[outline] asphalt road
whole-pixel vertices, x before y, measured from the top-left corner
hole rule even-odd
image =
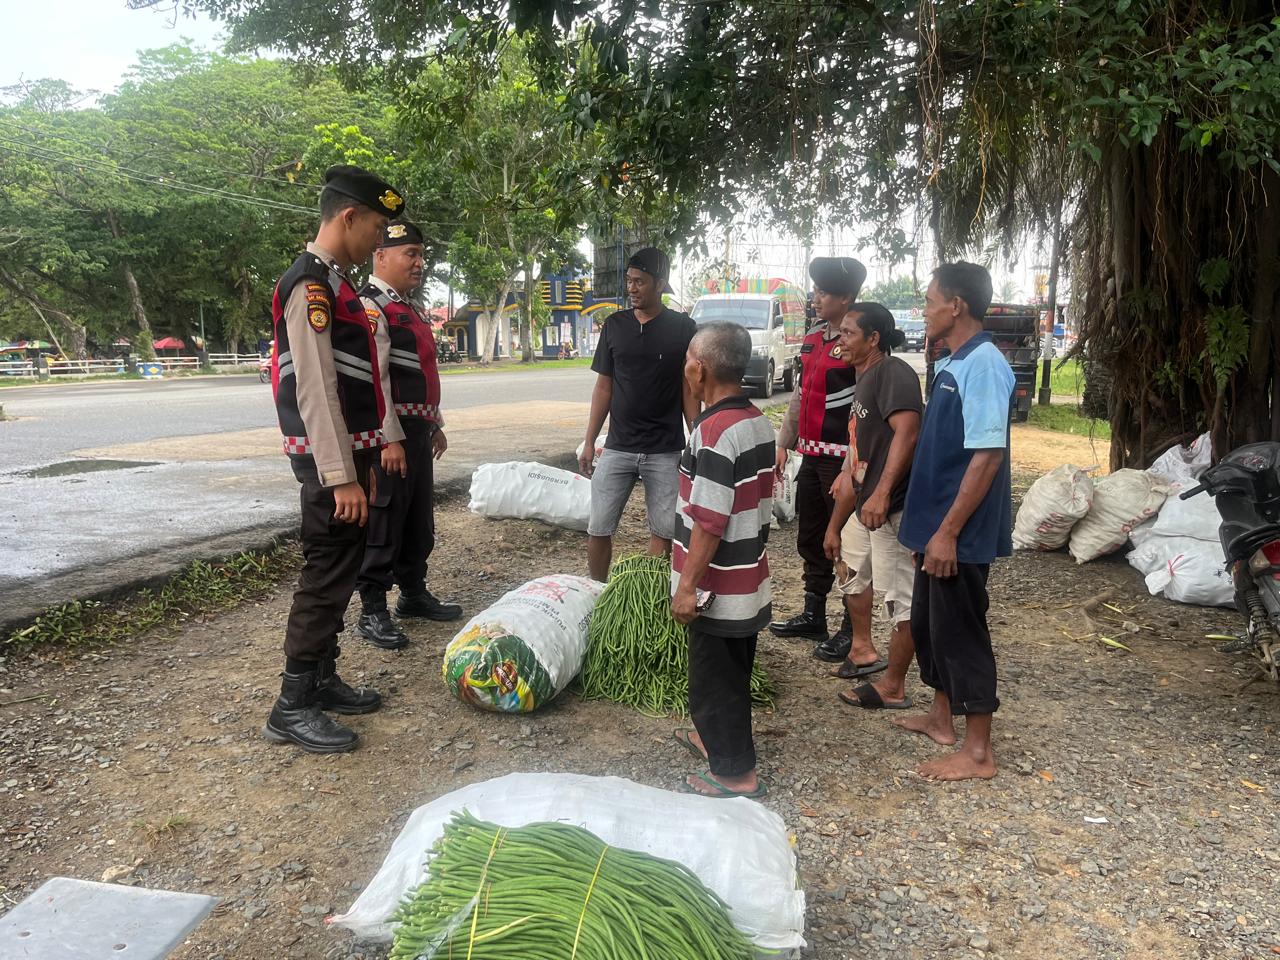
[[[282,453],[269,387],[252,375],[168,380],[72,383],[0,390],[0,401],[9,420],[0,422],[0,628],[62,602],[109,594],[117,587],[163,577],[193,558],[222,556],[263,542],[296,526],[298,486]],[[462,374],[443,378],[443,399],[450,449],[437,466],[437,489],[461,493],[479,463],[517,459],[570,466],[584,427],[594,375],[586,367],[540,371]],[[780,391],[763,404],[785,402],[790,395]]]

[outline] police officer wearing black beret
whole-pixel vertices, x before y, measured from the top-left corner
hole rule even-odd
[[[826,598],[834,582],[834,567],[823,550],[823,540],[835,505],[830,490],[841,470],[849,445],[848,423],[853,399],[855,372],[841,357],[838,328],[848,309],[856,300],[867,275],[864,265],[850,257],[819,257],[812,260],[808,269],[814,286],[812,302],[819,323],[810,330],[801,347],[801,376],[778,436],[778,472],[785,466],[787,451],[794,449],[804,456],[796,481],[797,546],[804,565],[804,610],[798,615],[769,625],[776,636],[827,642]],[[851,643],[851,629],[847,611],[838,634],[814,653],[824,659],[831,659],[831,651],[844,650],[834,660],[844,659]]]
[[[273,392],[286,455],[301,486],[301,538],[304,560],[285,631],[285,668],[281,688],[263,732],[270,741],[296,744],[309,752],[330,753],[354,749],[358,734],[326,714],[365,714],[379,709],[382,699],[376,691],[350,687],[336,673],[337,641],[363,556],[369,497],[376,495],[373,467],[379,453],[385,402],[376,372],[375,333],[360,298],[343,271],[369,259],[389,219],[403,213],[404,198],[392,185],[360,167],[341,165],[327,169],[320,198],[321,223],[316,237],[277,283],[273,300],[274,344],[272,358]]]
[[[408,638],[391,618],[387,605],[387,593],[394,582],[400,587],[396,616],[446,621],[458,619],[463,612],[459,605],[440,601],[425,587],[427,560],[434,548],[433,463],[447,450],[434,331],[409,298],[420,288],[424,267],[424,237],[417,225],[405,220],[387,224],[375,255],[373,274],[360,293],[369,317],[375,320],[380,378],[387,404],[382,431],[387,444],[377,467],[378,495],[371,501],[366,551],[357,584],[363,606],[357,632],[376,646],[394,650],[408,643]]]

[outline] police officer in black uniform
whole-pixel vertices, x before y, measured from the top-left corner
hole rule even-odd
[[[380,430],[385,408],[377,371],[373,324],[344,271],[369,259],[389,219],[403,211],[404,197],[386,182],[359,167],[340,165],[326,171],[320,202],[321,224],[316,238],[278,281],[273,301],[274,343],[272,357],[273,394],[290,464],[301,485],[301,537],[304,559],[286,630],[282,689],[266,723],[263,735],[275,742],[291,742],[310,752],[335,753],[355,748],[358,734],[324,713],[361,714],[376,711],[382,703],[378,692],[348,686],[336,673],[337,641],[361,565],[370,495],[375,496],[373,466],[382,443]]]
[[[447,450],[434,333],[409,298],[422,284],[424,244],[423,232],[410,221],[396,221],[387,225],[375,255],[373,274],[360,293],[368,315],[375,320],[380,377],[387,404],[382,430],[387,445],[375,470],[378,492],[371,501],[366,549],[357,584],[363,611],[358,623],[359,634],[378,647],[395,650],[409,641],[388,613],[386,596],[394,581],[401,587],[396,616],[446,621],[458,620],[463,611],[459,605],[440,601],[425,588],[426,562],[434,547],[433,462]]]

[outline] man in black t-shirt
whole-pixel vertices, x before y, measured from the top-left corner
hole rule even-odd
[[[831,675],[854,681],[884,671],[884,677],[838,694],[844,703],[866,709],[904,709],[912,705],[905,693],[905,678],[915,652],[910,621],[915,568],[909,552],[897,539],[922,412],[919,375],[890,351],[905,341],[890,312],[879,303],[852,304],[840,327],[842,354],[857,373],[849,425],[850,451],[833,493],[836,502],[824,541],[824,551],[837,567],[839,589],[845,596],[852,623],[851,640],[839,650],[830,641],[820,645],[814,655],[841,662]],[[880,658],[871,635],[871,590],[883,593],[893,627],[887,660]]]
[[[629,261],[625,280],[632,309],[616,312],[605,320],[591,367],[597,375],[579,467],[592,481],[592,504],[588,530],[588,561],[591,578],[606,581],[612,556],[612,538],[637,478],[644,484],[651,555],[669,554],[674,533],[680,456],[685,444],[685,428],[698,414],[698,403],[692,398],[683,375],[686,351],[697,327],[688,315],[665,308],[661,298],[668,285],[670,260],[654,247],[639,250]],[[595,445],[607,414],[609,426],[603,454],[593,466]]]

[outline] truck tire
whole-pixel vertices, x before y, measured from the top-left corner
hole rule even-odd
[[[774,363],[770,361],[764,381],[759,390],[761,398],[771,398],[774,392]]]
[[[782,386],[784,391],[790,392],[794,389],[795,383],[795,367],[792,362],[788,362],[784,370]]]

